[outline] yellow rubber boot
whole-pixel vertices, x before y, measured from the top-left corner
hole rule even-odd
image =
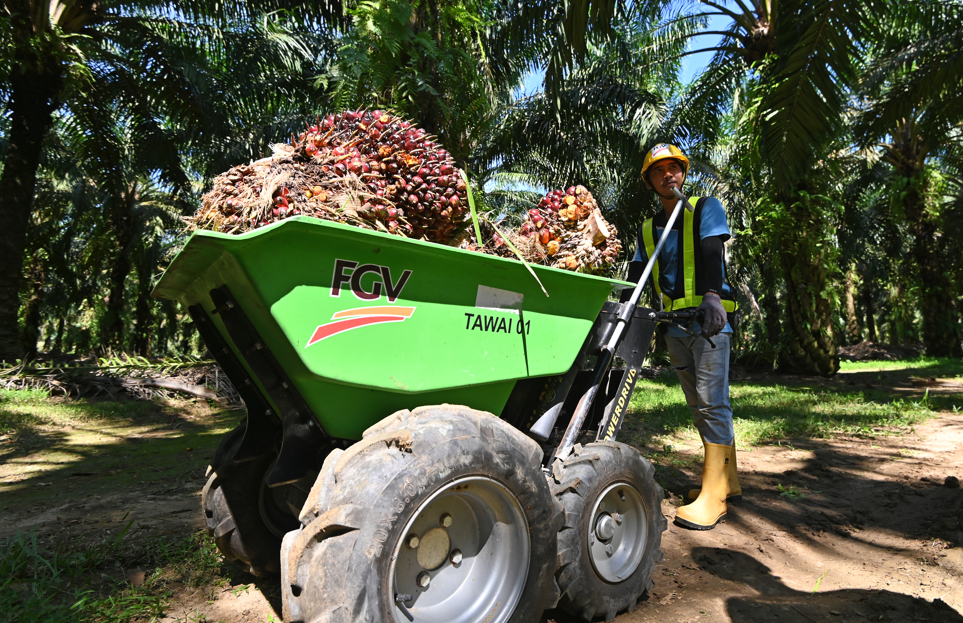
[[[710,530],[727,514],[726,498],[728,477],[728,466],[733,446],[705,443],[705,456],[702,477],[702,487],[700,495],[693,503],[679,508],[675,521],[680,526],[697,530]]]
[[[726,503],[742,501],[742,490],[739,481],[737,471],[736,450],[735,446],[732,446],[728,468],[727,490]],[[688,491],[688,497],[691,501],[697,499],[702,489],[693,489]]]

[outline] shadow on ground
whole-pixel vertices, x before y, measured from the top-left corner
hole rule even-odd
[[[940,599],[932,602],[884,590],[797,591],[790,588],[773,575],[769,567],[752,557],[740,552],[722,549],[694,548],[691,558],[704,570],[722,579],[741,584],[759,594],[753,597],[741,596],[727,599],[725,604],[726,612],[733,623],[804,623],[808,621],[838,621],[842,623],[858,620],[891,620],[888,615],[897,612],[916,620],[946,623],[963,623],[963,617]]]
[[[98,496],[121,495],[149,497],[176,496],[194,492],[224,431],[240,419],[242,413],[191,409],[191,404],[175,405],[132,400],[128,402],[87,400],[69,403],[64,409],[69,409],[65,422],[44,415],[41,408],[0,402],[0,415],[7,426],[0,449],[0,538],[45,522],[44,512],[73,504],[80,505]],[[117,507],[121,516],[130,508]]]

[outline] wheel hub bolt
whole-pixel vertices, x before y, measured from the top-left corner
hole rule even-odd
[[[607,546],[606,544],[605,550],[606,554],[610,556],[613,555],[614,551],[614,547],[612,544],[608,544]]]
[[[450,557],[450,561],[453,565],[457,565],[461,563],[463,559],[463,555],[461,551],[456,549],[451,552]]]
[[[409,549],[415,549],[419,546],[420,540],[418,536],[414,534],[410,534],[407,540],[406,544]]]
[[[422,588],[428,588],[431,580],[430,575],[426,572],[421,572],[417,578],[417,584]]]
[[[439,522],[441,526],[446,527],[450,527],[452,524],[452,516],[448,513],[444,513],[441,517]]]
[[[607,541],[613,537],[616,529],[616,523],[611,516],[607,514],[603,514],[597,521],[595,533],[600,540]]]
[[[617,525],[621,525],[623,521],[623,514],[621,513],[615,513],[614,516],[613,516]]]

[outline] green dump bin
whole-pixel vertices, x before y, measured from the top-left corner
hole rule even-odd
[[[176,300],[194,312],[195,320],[212,324],[249,378],[231,378],[236,385],[256,382],[269,403],[274,400],[268,382],[290,383],[329,437],[357,440],[365,429],[397,409],[444,403],[460,404],[499,414],[519,379],[561,374],[568,371],[612,288],[630,286],[624,282],[539,266],[533,267],[548,296],[521,262],[304,217],[297,217],[241,235],[196,231],[154,288],[153,297]],[[253,346],[242,349],[231,336],[219,306],[239,306],[250,325]],[[252,352],[268,351],[284,373],[269,382],[248,362]],[[217,292],[230,292],[230,302],[219,301]],[[283,405],[271,404],[276,414],[284,411]]]

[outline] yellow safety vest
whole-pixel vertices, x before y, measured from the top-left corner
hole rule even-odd
[[[684,298],[673,299],[662,291],[659,279],[659,264],[658,260],[653,264],[652,276],[657,292],[662,298],[664,308],[668,311],[696,307],[702,304],[703,296],[695,293],[696,288],[694,230],[695,214],[687,210],[683,210],[684,218],[682,234],[685,240],[680,241],[683,249],[683,273],[681,277],[684,283]],[[644,243],[648,258],[652,257],[655,250],[654,227],[653,219],[650,218],[643,223],[642,231]],[[735,300],[721,299],[722,304],[727,313],[731,313],[737,309]],[[689,202],[695,208],[700,197],[690,197]]]

